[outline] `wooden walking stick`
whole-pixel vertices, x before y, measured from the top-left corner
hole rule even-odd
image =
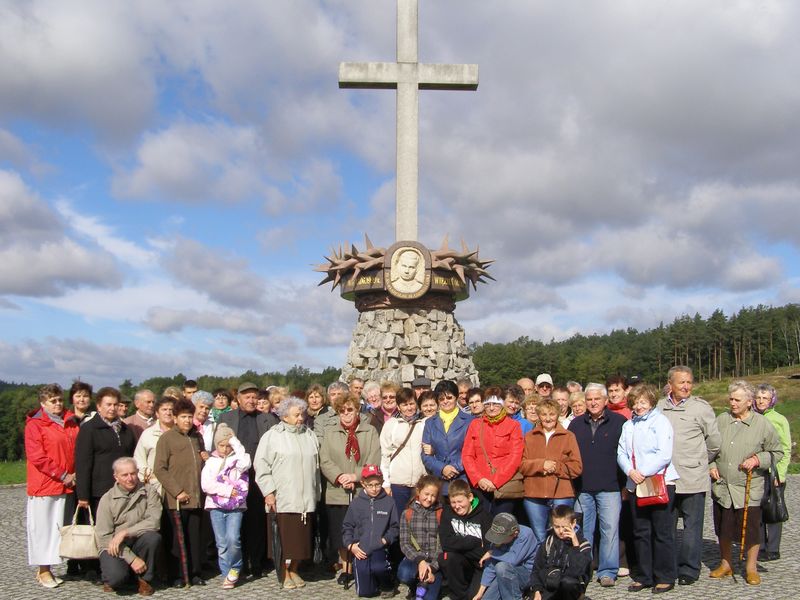
[[[740,548],[740,561],[743,561],[745,556],[745,542],[748,513],[748,508],[752,475],[752,469],[747,472],[744,503]]]

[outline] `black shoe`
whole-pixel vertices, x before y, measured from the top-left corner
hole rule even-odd
[[[644,589],[652,587],[651,585],[646,585],[642,583],[638,582],[634,582],[627,587],[627,591],[630,592],[638,592],[643,590]]]
[[[193,576],[191,580],[191,584],[194,585],[201,586],[205,586],[206,584],[205,580],[198,576]]]
[[[767,552],[766,554],[766,558],[763,560],[770,561],[780,560],[781,557],[779,552]]]
[[[680,576],[678,579],[678,584],[682,586],[686,586],[691,585],[696,582],[696,579],[692,578],[688,576]]]
[[[339,575],[336,580],[337,584],[345,586],[350,583],[353,579],[352,575],[342,571]]]
[[[175,588],[179,588],[188,587],[188,584],[185,584],[183,578],[178,578],[173,581],[173,582],[172,586]]]
[[[661,587],[657,587],[657,586],[652,588],[652,593],[654,594],[665,593],[670,591],[674,589],[674,583],[666,586]]]

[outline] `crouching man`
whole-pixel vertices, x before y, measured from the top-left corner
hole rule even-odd
[[[113,463],[115,485],[100,498],[97,510],[95,532],[100,553],[100,564],[105,591],[115,590],[124,585],[132,573],[136,575],[139,595],[146,596],[153,594],[152,582],[155,574],[156,555],[161,542],[159,531],[161,512],[161,501],[157,491],[139,481],[137,465],[132,457],[121,457]]]

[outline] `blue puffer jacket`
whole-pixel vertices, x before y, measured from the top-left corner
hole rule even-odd
[[[467,430],[473,419],[470,415],[459,411],[446,434],[444,430],[444,424],[438,413],[426,420],[422,438],[422,444],[430,444],[433,448],[433,455],[428,455],[423,452],[422,457],[423,463],[430,474],[441,478],[444,467],[450,465],[456,468],[459,473],[458,478],[467,480],[462,461],[462,450]],[[447,495],[448,483],[444,482],[441,493]]]
[[[362,551],[369,554],[383,547],[382,538],[390,545],[398,539],[399,531],[399,522],[394,500],[381,489],[377,497],[371,499],[362,488],[349,506],[342,527],[342,537],[344,545],[347,549],[352,543],[357,542]]]

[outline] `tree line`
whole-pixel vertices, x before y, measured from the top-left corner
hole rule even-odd
[[[483,385],[503,384],[514,381],[522,375],[531,376],[544,372],[550,373],[556,382],[563,383],[567,380],[588,381],[604,381],[607,376],[619,373],[628,376],[637,375],[652,383],[660,385],[666,382],[666,371],[675,364],[684,364],[693,368],[697,381],[762,374],[780,367],[800,365],[800,304],[790,304],[780,307],[759,306],[743,308],[728,317],[718,308],[706,319],[699,314],[678,316],[671,324],[660,323],[658,327],[643,331],[630,328],[601,335],[576,335],[566,340],[546,343],[524,337],[508,343],[487,343],[472,346],[473,358]]]

